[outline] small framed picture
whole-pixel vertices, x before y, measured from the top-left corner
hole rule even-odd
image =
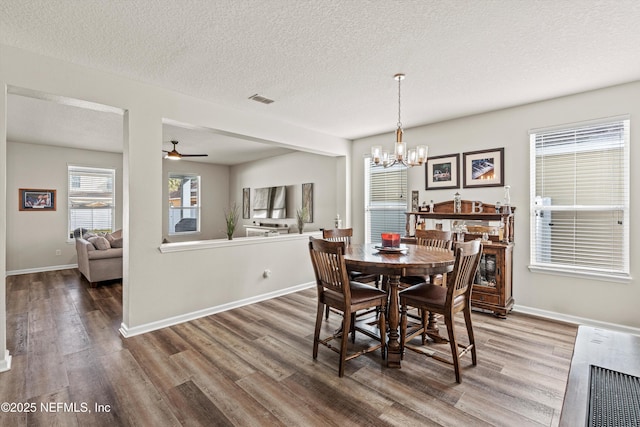
[[[19,210],[22,211],[32,210],[37,211],[56,211],[56,190],[46,189],[19,189]]]
[[[302,186],[302,205],[307,211],[307,218],[306,223],[313,223],[313,183],[303,183]]]
[[[250,188],[243,188],[243,219],[247,219],[250,218]]]
[[[463,172],[463,188],[502,186],[504,185],[504,148],[493,149],[463,153],[463,161],[464,165]]]
[[[433,157],[429,157],[425,165],[426,179],[426,190],[447,189],[459,188],[459,178],[460,174],[459,169],[460,154],[453,154]]]

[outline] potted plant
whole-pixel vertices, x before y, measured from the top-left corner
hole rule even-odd
[[[236,228],[239,215],[239,208],[235,202],[223,210],[225,218],[226,224],[226,232],[228,240],[232,240],[235,229]]]
[[[301,207],[303,208],[297,209],[296,213],[297,221],[298,231],[301,235],[303,233],[304,225],[308,218],[308,209],[305,207]]]

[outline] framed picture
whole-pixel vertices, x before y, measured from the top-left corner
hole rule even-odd
[[[313,223],[313,183],[306,183],[302,185],[302,207],[307,209],[308,216],[307,217],[307,223]]]
[[[243,206],[242,204],[243,210],[243,219],[247,219],[250,218],[250,188],[243,188]]]
[[[417,212],[419,208],[419,191],[414,190],[413,192],[412,190],[412,202],[411,206],[412,212]]]
[[[19,210],[22,211],[32,210],[41,211],[56,211],[56,190],[46,189],[19,189]]]
[[[469,152],[463,153],[464,172],[463,184],[463,188],[504,186],[504,148],[497,148],[488,150]]]
[[[460,154],[453,154],[433,157],[429,157],[425,165],[426,179],[426,190],[447,189],[459,188],[460,165],[459,167]]]

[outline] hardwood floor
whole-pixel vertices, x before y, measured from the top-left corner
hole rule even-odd
[[[116,281],[91,289],[75,269],[7,277],[7,325],[8,347],[13,357],[11,370],[0,374],[0,402],[14,402],[13,409],[34,410],[20,413],[0,412],[1,426],[170,426],[177,425],[234,426],[378,426],[391,425],[414,426],[448,425],[455,426],[557,426],[577,327],[513,313],[505,321],[483,313],[472,314],[478,350],[478,366],[472,367],[469,355],[462,359],[462,384],[456,384],[453,368],[408,351],[401,370],[386,369],[378,351],[347,362],[344,379],[337,376],[338,355],[321,345],[317,362],[311,358],[316,296],[314,288],[127,339],[117,334],[121,321],[121,284]],[[339,316],[333,314],[323,326],[327,332],[339,327]],[[358,334],[357,345],[367,337]]]

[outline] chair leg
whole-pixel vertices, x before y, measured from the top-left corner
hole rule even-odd
[[[344,372],[347,353],[347,349],[349,332],[347,331],[351,330],[351,322],[352,316],[349,310],[344,312],[343,323],[342,335],[340,352],[339,373],[339,377],[344,377]]]
[[[355,312],[351,314],[351,326],[350,330],[352,338],[352,343],[355,343],[356,335],[355,323],[356,321],[356,314]]]
[[[317,358],[320,335],[323,313],[325,305],[320,301],[318,301],[317,306],[317,313],[315,327],[314,335],[313,350],[313,359]]]
[[[471,311],[470,307],[466,307],[464,311],[465,325],[466,325],[469,342],[471,349],[472,363],[474,366],[477,365],[477,359],[475,341],[474,336],[471,319]]]
[[[386,357],[386,320],[385,313],[386,307],[382,306],[379,318],[380,341],[381,343],[381,354],[383,361]]]
[[[456,382],[461,384],[460,367],[460,361],[455,333],[453,314],[452,312],[449,312],[444,315],[451,349],[454,368],[455,372]]]
[[[330,307],[327,305],[325,309],[325,318],[328,319],[329,317]]]
[[[401,360],[405,359],[404,358],[404,350],[407,332],[407,307],[405,303],[401,306],[400,333],[400,352]]]
[[[426,345],[426,341],[428,326],[428,318],[430,314],[427,310],[421,308],[419,311],[421,319],[421,325],[423,330],[422,333],[422,345]]]

